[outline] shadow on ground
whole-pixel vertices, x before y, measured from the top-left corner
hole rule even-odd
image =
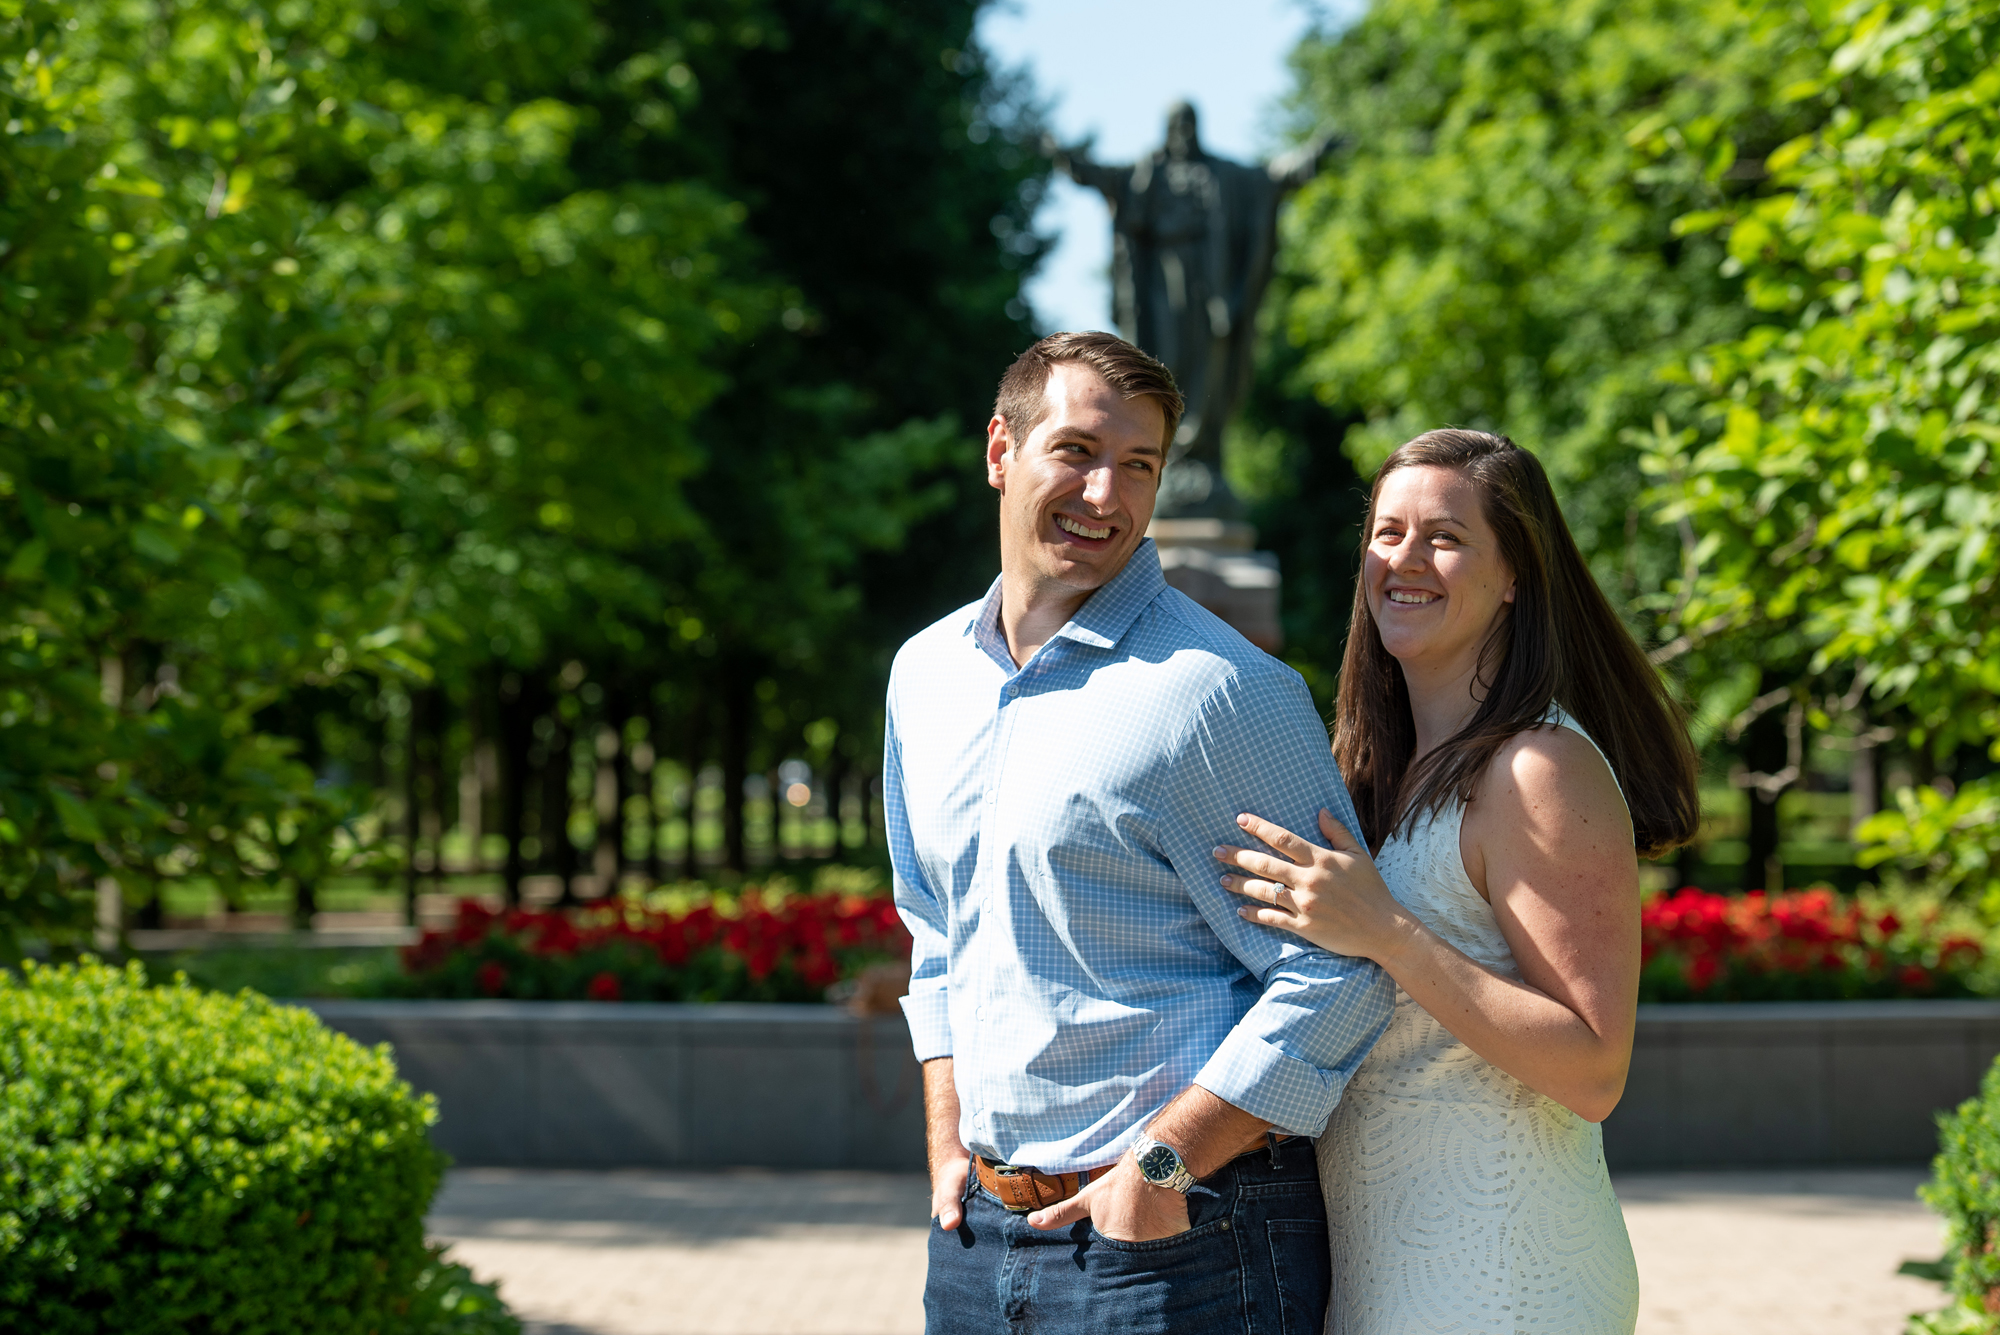
[[[711,1173],[585,1172],[473,1168],[453,1170],[433,1205],[428,1224],[433,1235],[455,1239],[516,1239],[601,1246],[701,1246],[754,1238],[781,1238],[800,1230],[819,1231],[831,1226],[858,1231],[923,1229],[928,1222],[928,1184],[922,1175],[744,1170]],[[550,1326],[536,1335],[590,1335]]]

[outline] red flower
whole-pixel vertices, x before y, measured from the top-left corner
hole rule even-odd
[[[479,989],[488,996],[498,996],[508,982],[508,972],[505,967],[496,961],[487,961],[477,970],[476,979]]]
[[[622,990],[620,982],[616,975],[608,971],[599,971],[589,981],[586,991],[587,1000],[602,1002],[616,1002],[622,1000]]]

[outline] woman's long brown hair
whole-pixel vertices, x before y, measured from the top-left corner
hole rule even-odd
[[[1375,475],[1363,541],[1371,541],[1383,479],[1402,467],[1437,466],[1457,471],[1474,483],[1516,586],[1515,600],[1500,612],[1481,650],[1474,691],[1484,693],[1466,726],[1413,765],[1416,737],[1409,695],[1400,665],[1386,650],[1370,608],[1365,577],[1357,584],[1338,692],[1334,751],[1372,848],[1453,800],[1469,802],[1494,756],[1511,738],[1542,723],[1552,703],[1566,708],[1604,752],[1630,808],[1637,852],[1651,858],[1691,840],[1698,824],[1697,761],[1678,705],[1595,581],[1570,534],[1544,470],[1534,455],[1503,436],[1452,428],[1425,433],[1396,449]]]

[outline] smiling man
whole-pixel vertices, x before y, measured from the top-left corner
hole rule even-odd
[[[1317,1135],[1391,1012],[1392,989],[1378,969],[1244,921],[1216,875],[1215,846],[1238,841],[1240,811],[1311,829],[1321,807],[1359,828],[1303,681],[1165,582],[1146,529],[1183,403],[1167,367],[1114,335],[1054,334],[1024,352],[1003,376],[987,438],[988,481],[1000,494],[1001,573],[985,597],[918,634],[898,654],[889,689],[884,788],[899,907],[915,938],[912,988],[904,1004],[925,1078],[934,1215],[926,1305],[930,1335],[961,1332],[1222,1331],[1317,1333],[1330,1281],[1324,1217],[1312,1147],[1290,1137]]]

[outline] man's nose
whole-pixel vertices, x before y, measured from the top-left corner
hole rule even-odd
[[[1083,499],[1090,505],[1101,512],[1107,513],[1117,507],[1117,471],[1110,463],[1091,467],[1086,474],[1086,484]]]

